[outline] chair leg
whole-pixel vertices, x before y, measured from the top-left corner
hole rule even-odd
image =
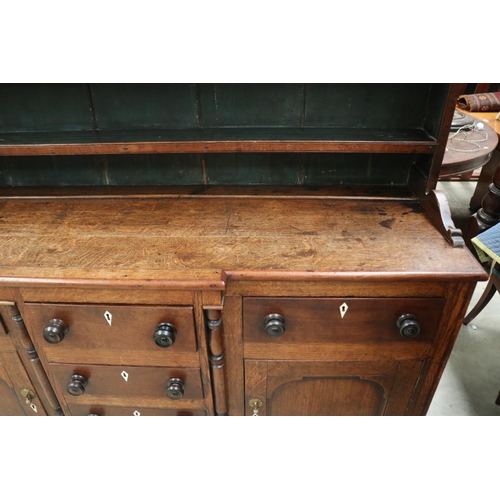
[[[466,325],[469,323],[482,311],[492,298],[497,290],[495,284],[496,280],[496,276],[492,275],[490,278],[485,290],[476,305],[464,319],[462,324]]]

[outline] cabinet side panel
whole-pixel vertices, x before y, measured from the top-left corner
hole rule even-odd
[[[464,317],[473,292],[476,285],[475,283],[454,283],[449,286],[447,297],[447,301],[435,341],[432,346],[430,358],[423,370],[422,374],[407,412],[410,415],[425,415],[429,407],[448,359],[450,355],[459,332]]]

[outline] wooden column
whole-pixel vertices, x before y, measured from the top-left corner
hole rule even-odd
[[[219,416],[223,416],[227,415],[227,400],[225,378],[224,370],[225,360],[224,348],[222,338],[222,322],[220,310],[206,310],[205,313],[207,320],[207,327],[209,338],[209,353],[213,390],[214,398],[215,414]]]

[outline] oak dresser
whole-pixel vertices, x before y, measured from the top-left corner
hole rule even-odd
[[[172,84],[159,85],[91,84],[0,85],[0,414],[103,416],[220,415],[425,415],[457,335],[476,282],[488,278],[453,225],[444,194],[435,190],[455,103],[463,87],[455,84]]]

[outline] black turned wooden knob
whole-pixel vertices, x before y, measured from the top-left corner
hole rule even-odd
[[[164,348],[168,348],[174,344],[177,332],[175,326],[169,323],[161,323],[158,324],[154,333],[153,338],[155,342],[159,347]]]
[[[179,378],[172,378],[168,380],[168,385],[166,390],[168,398],[175,399],[181,399],[184,395],[184,381]]]
[[[83,395],[85,391],[85,387],[86,387],[88,383],[88,379],[84,376],[77,374],[71,375],[70,381],[67,385],[67,392],[74,396],[79,396]]]
[[[69,330],[66,324],[62,320],[58,319],[51,319],[48,325],[44,328],[43,333],[44,339],[48,342],[53,344],[60,343],[65,337]]]
[[[399,317],[397,321],[397,326],[399,329],[401,335],[406,338],[412,338],[417,336],[420,332],[420,325],[418,319],[415,315],[410,314],[406,314]]]
[[[281,314],[273,313],[266,316],[264,320],[265,325],[264,327],[266,332],[269,336],[274,338],[282,336],[285,332],[285,319]]]

